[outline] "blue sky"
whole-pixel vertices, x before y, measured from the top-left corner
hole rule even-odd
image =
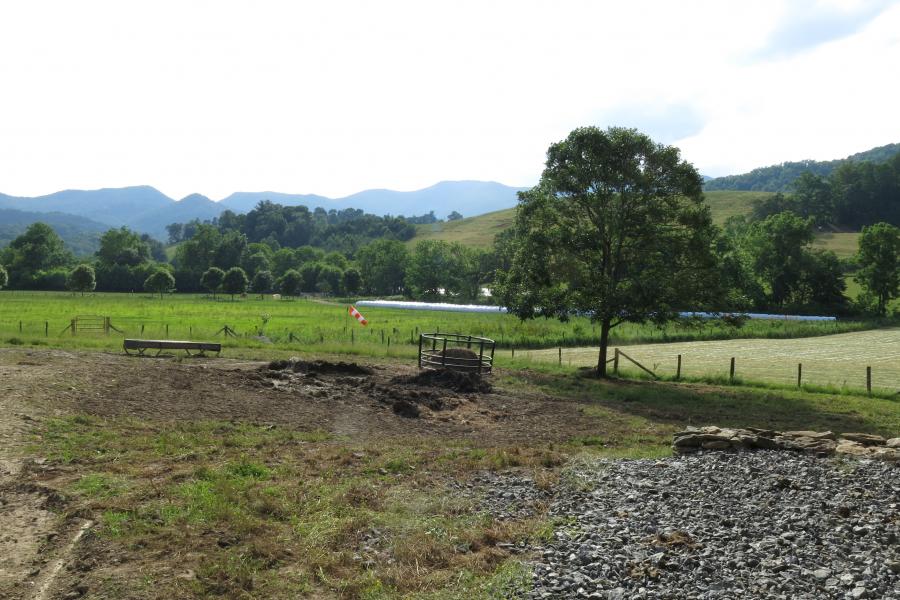
[[[899,140],[900,2],[777,0],[744,3],[713,1],[436,1],[324,2],[204,0],[147,2],[34,0],[0,6],[0,193],[32,196],[63,189],[149,184],[176,198],[198,191],[217,200],[234,191],[271,190],[341,196],[368,188],[417,189],[446,179],[480,179],[527,187],[538,180],[547,147],[580,125],[634,125],[664,143],[675,144],[705,175],[724,175],[788,160],[836,158]]]

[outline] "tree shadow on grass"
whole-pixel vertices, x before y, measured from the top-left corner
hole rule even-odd
[[[701,384],[615,380],[600,380],[577,375],[545,375],[530,376],[530,382],[549,394],[566,396],[583,404],[582,412],[589,414],[606,411],[637,417],[664,430],[688,426],[715,425],[729,427],[755,427],[778,430],[830,430],[838,433],[865,432],[894,437],[900,433],[900,402],[894,400],[771,389],[742,388]]]

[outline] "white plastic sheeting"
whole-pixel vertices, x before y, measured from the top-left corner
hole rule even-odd
[[[479,305],[465,305],[446,303],[436,303],[422,302],[375,300],[364,300],[356,303],[355,306],[360,307],[371,307],[416,310],[443,311],[458,312],[481,313],[506,313],[507,309],[503,307]]]
[[[446,303],[438,303],[403,301],[373,300],[363,300],[356,303],[355,306],[362,307],[390,308],[397,309],[481,313],[507,313],[506,307],[478,305],[466,305]],[[721,313],[699,312],[681,312],[681,317],[719,318],[725,314],[745,316],[751,319],[803,321],[835,321],[837,317],[827,316],[781,315],[777,314],[753,313]]]

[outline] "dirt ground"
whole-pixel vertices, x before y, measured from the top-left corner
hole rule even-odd
[[[80,592],[55,581],[71,567],[73,548],[92,524],[91,515],[60,516],[58,504],[63,501],[53,487],[53,473],[59,474],[60,468],[45,469],[37,436],[43,420],[62,415],[127,416],[154,422],[212,420],[275,424],[303,431],[323,431],[352,441],[417,436],[494,445],[563,441],[597,432],[600,420],[580,414],[578,403],[537,394],[514,393],[472,378],[444,377],[419,373],[415,366],[283,361],[270,364],[222,359],[149,359],[102,353],[80,353],[55,350],[0,349],[0,600],[80,597]]]

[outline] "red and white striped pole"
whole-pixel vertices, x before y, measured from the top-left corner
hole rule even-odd
[[[355,318],[361,325],[366,326],[368,323],[367,319],[365,319],[357,309],[351,305],[350,305],[348,309],[349,314]]]

